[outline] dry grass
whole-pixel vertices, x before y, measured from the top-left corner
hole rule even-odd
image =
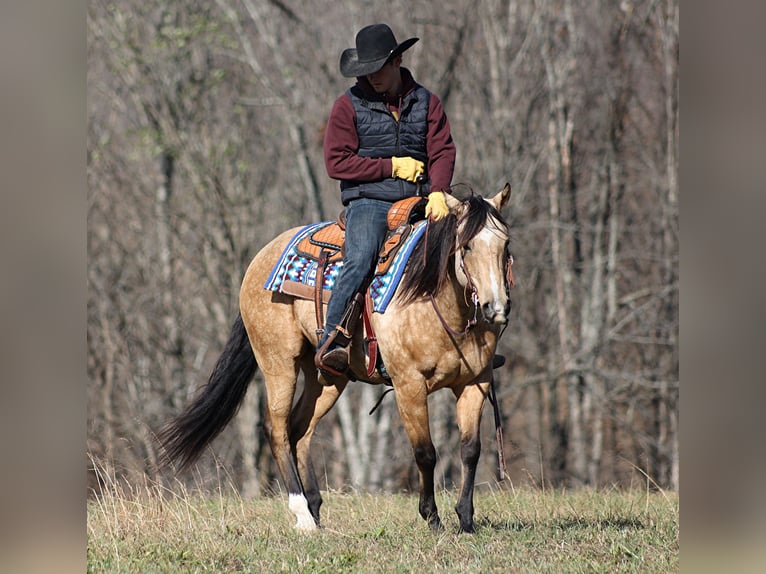
[[[88,502],[88,572],[565,572],[678,572],[678,500],[676,495],[638,490],[622,491],[545,491],[485,484],[477,487],[476,504],[477,533],[473,535],[458,535],[458,520],[452,509],[457,494],[443,491],[436,497],[446,531],[434,535],[417,514],[417,495],[324,492],[323,529],[310,535],[296,532],[283,495],[245,501],[228,487],[207,496],[178,487],[174,493],[150,483],[138,488],[108,492]]]

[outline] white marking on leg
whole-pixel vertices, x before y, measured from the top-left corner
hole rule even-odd
[[[295,526],[296,529],[302,531],[312,531],[317,529],[316,523],[309,510],[307,500],[303,494],[289,494],[288,506],[297,519]]]

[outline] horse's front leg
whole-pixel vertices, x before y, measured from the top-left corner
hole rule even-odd
[[[464,386],[458,389],[453,389],[457,399],[457,420],[461,437],[462,485],[460,496],[455,508],[459,518],[461,532],[471,533],[475,531],[473,518],[474,514],[473,498],[476,470],[481,451],[480,426],[483,406],[489,390],[489,383],[482,383]]]
[[[434,470],[436,463],[436,452],[431,438],[428,415],[427,394],[424,384],[411,383],[400,386],[394,385],[398,409],[405,429],[412,445],[414,455],[419,471],[420,484],[419,513],[428,524],[432,530],[437,531],[443,528],[435,502],[434,487]]]

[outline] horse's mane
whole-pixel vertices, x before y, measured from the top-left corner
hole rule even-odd
[[[429,221],[426,231],[413,250],[408,262],[406,272],[402,279],[397,296],[405,303],[412,302],[422,297],[434,295],[443,287],[447,280],[451,261],[456,251],[466,246],[486,224],[489,217],[504,225],[504,221],[497,209],[478,195],[472,195],[465,201],[466,209],[459,223],[457,216],[451,213],[438,221]]]

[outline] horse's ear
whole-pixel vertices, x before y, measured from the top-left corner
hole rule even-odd
[[[490,200],[490,203],[500,212],[507,204],[509,200],[511,192],[511,188],[509,183],[506,183],[503,189]]]
[[[451,213],[455,213],[461,205],[461,201],[456,198],[450,193],[444,193],[445,200],[448,207]]]

